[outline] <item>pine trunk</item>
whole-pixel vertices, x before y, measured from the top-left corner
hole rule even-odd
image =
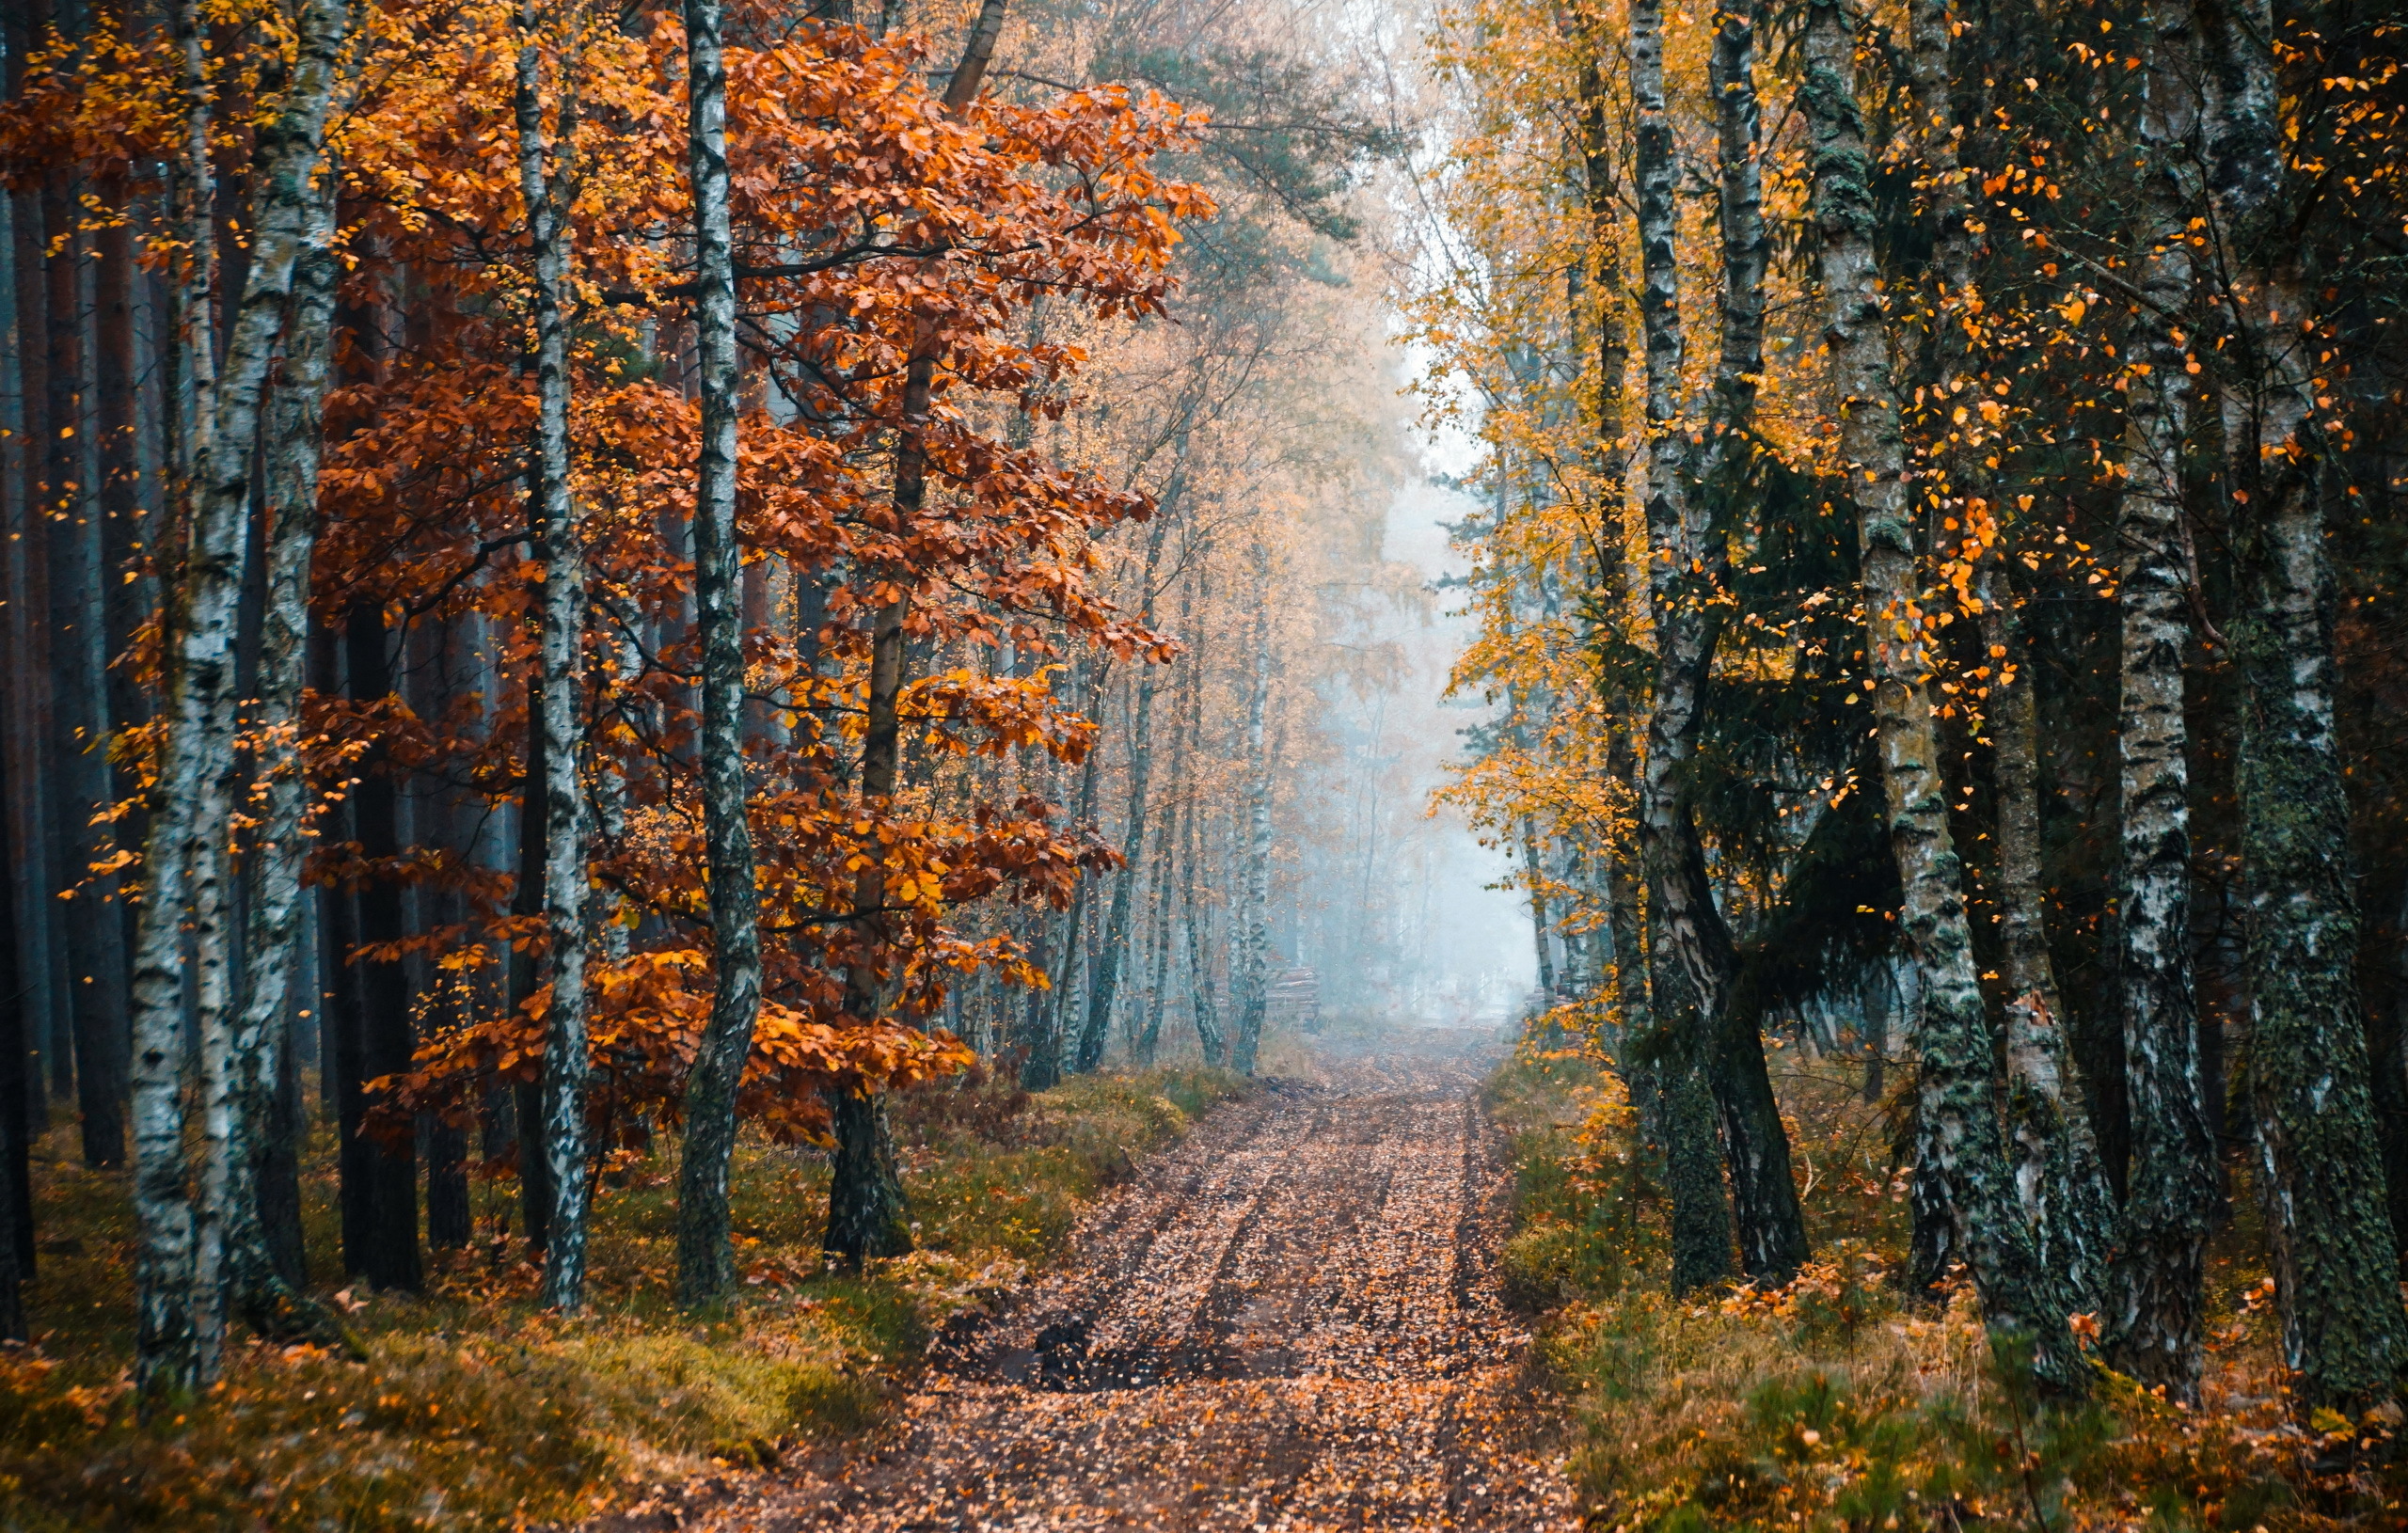
[[[1904,893],[1899,925],[1922,973],[1918,1102],[1930,1172],[1944,1182],[1962,1257],[1975,1281],[1992,1334],[2031,1346],[2036,1376],[2053,1388],[2077,1389],[2083,1374],[2052,1281],[2042,1269],[2019,1205],[1993,1096],[1992,1043],[1972,950],[1961,864],[1952,841],[1928,675],[1932,661],[1911,608],[1919,593],[1912,510],[1904,479],[1905,451],[1874,241],[1873,169],[1857,97],[1855,29],[1837,0],[1810,0],[1804,34],[1805,76],[1800,87],[1811,136],[1812,213],[1820,236],[1819,274],[1826,312],[1825,334],[1842,407],[1842,454],[1858,519],[1869,657],[1876,680],[1876,721],[1890,835]]]
[[[111,730],[119,733],[148,721],[150,702],[135,667],[115,662],[129,651],[138,627],[150,616],[151,581],[126,578],[153,541],[159,522],[150,514],[155,476],[145,476],[138,405],[143,370],[134,312],[136,274],[134,218],[138,209],[129,205],[126,219],[99,230],[96,297],[99,313],[96,357],[101,440],[101,576],[103,652],[109,663],[104,685],[105,710]],[[122,880],[111,880],[118,893],[119,941],[127,971],[119,983],[121,1004],[130,977],[136,907],[122,898]],[[114,848],[139,854],[143,820],[138,814],[119,820],[111,836]],[[129,764],[120,764],[111,776],[112,796],[122,802],[140,793],[139,773]],[[120,1127],[131,1041],[120,1015],[115,1034],[124,1058],[118,1063]]]
[[[46,166],[40,198],[44,237],[44,377],[46,395],[40,496],[47,573],[50,710],[43,744],[49,794],[40,851],[53,898],[91,899],[99,892],[83,889],[87,871],[108,837],[90,823],[109,786],[105,754],[98,523],[85,468],[87,438],[85,324],[80,277],[87,258],[81,234],[83,184],[67,164]],[[119,923],[69,916],[52,927],[52,959],[59,980],[46,1022],[55,1085],[63,1093],[72,1081],[88,1136],[96,1114],[103,1137],[87,1139],[87,1164],[119,1163],[122,1159],[121,1080],[124,956]],[[76,10],[47,8],[71,41],[78,30]],[[75,1069],[65,1074],[71,1043]],[[83,1079],[87,1057],[93,1079]]]
[[[415,1136],[369,1141],[357,1162],[366,1185],[358,1207],[366,1222],[358,1243],[358,1271],[373,1287],[413,1292],[421,1285]],[[359,997],[359,1067],[364,1082],[408,1071],[413,1051],[413,987],[405,961],[353,957]],[[402,849],[398,770],[379,742],[362,758],[351,802],[360,855],[372,864],[390,865]],[[393,694],[388,636],[382,604],[372,599],[353,602],[346,614],[345,655],[348,695],[355,703],[379,703]],[[356,894],[359,943],[378,948],[398,942],[408,935],[402,885],[393,877],[371,873]]]
[[[6,806],[10,842],[21,853],[6,872],[14,887],[24,1042],[37,1056],[16,1078],[23,1090],[0,1106],[23,1130],[46,1112],[45,1067],[51,1064],[48,1020],[54,1002],[54,975],[50,953],[55,902],[40,851],[48,824],[43,743],[48,735],[49,656],[44,524],[41,517],[47,390],[41,333],[44,308],[42,223],[38,190],[30,185],[8,193],[8,242],[6,256],[12,324],[4,358],[18,408],[14,433],[0,439],[8,472],[7,605],[9,676],[1,742],[14,791]],[[38,7],[6,8],[8,82],[11,98],[21,90],[26,57],[36,45]]]
[[[0,1342],[23,1342],[29,1339],[23,1292],[24,1272],[17,1238],[22,1191],[14,1171],[27,1150],[23,1124],[0,1109]],[[10,1100],[22,1106],[25,1100],[29,1051],[25,1048],[24,1021],[25,992],[19,980],[15,889],[11,880],[0,879],[0,1106]],[[13,841],[7,818],[0,814],[0,867],[9,866]],[[0,756],[0,804],[6,804],[12,783],[6,756]]]
[[[538,722],[545,742],[545,903],[550,989],[541,1084],[543,1153],[551,1197],[542,1300],[550,1307],[572,1314],[583,1306],[589,1193],[584,1096],[589,1067],[584,972],[587,947],[584,797],[578,774],[584,604],[583,547],[570,480],[567,284],[570,254],[563,213],[571,192],[575,97],[564,93],[560,108],[556,164],[547,143],[534,7],[522,4],[515,100],[520,178],[533,254],[538,408],[533,528],[544,574],[541,616],[542,710]],[[573,81],[575,49],[566,69]]]
[[[736,525],[737,388],[735,292],[731,246],[721,0],[686,0],[690,166],[696,236],[696,329],[701,378],[702,438],[693,529],[695,577],[702,655],[700,770],[705,824],[708,895],[715,953],[715,998],[688,1083],[678,1220],[678,1298],[689,1305],[720,1299],[737,1283],[729,1233],[728,1177],[737,1129],[736,1096],[757,1020],[762,987],[757,891],[741,746],[743,672],[739,560]]]

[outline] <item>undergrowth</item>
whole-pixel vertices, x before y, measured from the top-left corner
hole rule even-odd
[[[674,1147],[604,1177],[594,1210],[591,1313],[566,1320],[534,1304],[537,1272],[506,1240],[436,1255],[423,1295],[375,1294],[340,1282],[331,1132],[318,1128],[305,1165],[305,1213],[319,1292],[345,1308],[369,1354],[364,1366],[313,1350],[236,1343],[223,1385],[178,1414],[137,1425],[130,1403],[132,1225],[126,1176],[74,1164],[71,1126],[36,1146],[39,1271],[25,1293],[36,1343],[0,1352],[0,1528],[36,1533],[91,1528],[441,1529],[522,1526],[570,1520],[695,1476],[772,1462],[798,1445],[872,1424],[946,1316],[1009,1288],[1061,1249],[1081,1206],[1244,1084],[1222,1071],[1179,1070],[1083,1078],[1035,1097],[980,1079],[928,1087],[898,1099],[894,1119],[920,1249],[857,1278],[829,1272],[817,1256],[827,1175],[820,1154],[748,1139],[739,1145],[731,1194],[742,1294],[703,1314],[673,1305]],[[515,1188],[479,1184],[480,1228],[499,1229]]]
[[[2202,1408],[2182,1411],[2102,1368],[2089,1399],[2072,1406],[2036,1400],[2012,1359],[1993,1359],[1971,1291],[1959,1283],[1937,1304],[1909,1304],[1893,1276],[1903,1265],[1908,1233],[1901,1184],[1891,1161],[1895,1103],[1863,1103],[1850,1065],[1779,1052],[1774,1061],[1816,1256],[1794,1283],[1767,1292],[1738,1285],[1674,1299],[1669,1293],[1664,1200],[1640,1154],[1620,1083],[1579,1059],[1524,1057],[1491,1080],[1488,1105],[1511,1138],[1517,1178],[1515,1225],[1503,1256],[1510,1296],[1543,1318],[1543,1357],[1574,1408],[1574,1473],[1597,1532],[1950,1533],[1994,1526],[2040,1533],[2316,1533],[2408,1527],[2408,1478],[2388,1456],[2397,1406],[2354,1423],[2325,1413],[2305,1425],[2286,1418],[2273,1317],[2246,1228],[2227,1229],[2213,1254],[2210,1357]]]

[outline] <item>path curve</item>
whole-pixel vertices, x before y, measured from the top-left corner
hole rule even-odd
[[[1559,1462],[1537,1449],[1523,1383],[1528,1338],[1500,1304],[1495,1265],[1508,1176],[1498,1138],[1474,1098],[1492,1054],[1464,1051],[1461,1034],[1383,1038],[1380,1052],[1333,1061],[1317,1083],[1270,1083],[1251,1099],[1225,1107],[1085,1219],[1071,1255],[1004,1318],[943,1347],[895,1420],[849,1452],[752,1486],[684,1525],[719,1530],[1164,1530],[1375,1528],[1541,1532],[1579,1526]]]

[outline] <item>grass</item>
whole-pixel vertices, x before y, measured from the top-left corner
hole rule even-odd
[[[2211,1255],[2210,1364],[2201,1409],[2182,1411],[2103,1368],[2091,1399],[2070,1408],[2036,1401],[2014,1367],[1991,1357],[1971,1290],[1958,1285],[1940,1306],[1908,1306],[1892,1276],[1903,1267],[1908,1231],[1902,1187],[1889,1163],[1894,1107],[1861,1102],[1848,1064],[1778,1052],[1774,1063],[1817,1257],[1794,1283],[1770,1292],[1739,1287],[1671,1298],[1662,1197],[1640,1157],[1619,1083],[1581,1060],[1525,1057],[1488,1085],[1489,1107],[1511,1136],[1517,1177],[1515,1224],[1503,1258],[1512,1297],[1543,1316],[1544,1360],[1573,1406],[1574,1470],[1598,1533],[1690,1533],[1724,1529],[1784,1533],[1953,1533],[1972,1528],[2157,1533],[2315,1533],[2408,1526],[2408,1479],[2389,1451],[2397,1407],[2356,1423],[2322,1416],[2302,1427],[2285,1418],[2275,1330],[2247,1221],[2235,1220]]]
[[[591,1313],[564,1320],[533,1304],[537,1273],[505,1246],[439,1254],[423,1295],[373,1294],[340,1285],[331,1134],[320,1127],[305,1164],[305,1210],[318,1288],[345,1305],[370,1353],[365,1366],[316,1351],[237,1342],[221,1386],[178,1416],[137,1425],[129,1396],[132,1224],[125,1176],[75,1165],[70,1130],[54,1130],[37,1147],[40,1271],[25,1293],[37,1343],[0,1353],[0,1529],[177,1528],[385,1529],[516,1527],[572,1520],[699,1475],[773,1461],[798,1445],[856,1431],[876,1421],[944,1319],[1013,1285],[1061,1250],[1082,1207],[1244,1083],[1222,1071],[1171,1070],[1085,1078],[1033,1097],[984,1081],[930,1087],[900,1099],[895,1120],[920,1250],[856,1278],[825,1272],[817,1254],[827,1174],[819,1153],[745,1139],[731,1185],[742,1294],[703,1314],[672,1304],[674,1162],[658,1156],[606,1177],[594,1214]],[[480,1217],[505,1209],[515,1191],[504,1182],[476,1188]]]

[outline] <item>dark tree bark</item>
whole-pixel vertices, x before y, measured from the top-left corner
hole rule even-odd
[[[361,1163],[368,1181],[363,1208],[369,1221],[359,1244],[359,1272],[380,1288],[416,1290],[422,1281],[418,1236],[417,1150],[414,1136],[396,1136],[388,1141],[371,1141]],[[354,959],[361,999],[360,1060],[365,1080],[408,1070],[412,1050],[411,990],[407,966],[402,961]],[[359,851],[372,863],[399,854],[399,784],[380,746],[362,758],[353,801]],[[388,632],[381,603],[360,600],[346,611],[346,678],[354,703],[376,702],[392,694]],[[359,940],[368,945],[393,943],[406,936],[401,886],[389,877],[370,876],[356,894]]]
[[[51,711],[43,742],[49,797],[40,852],[51,894],[96,902],[103,892],[81,887],[105,836],[90,824],[106,793],[103,669],[98,521],[85,466],[87,439],[86,318],[80,281],[87,252],[81,229],[84,183],[69,164],[45,166],[40,196],[44,248],[44,418],[40,507],[46,546]],[[51,955],[56,979],[46,1026],[55,1085],[67,1086],[67,1048],[72,1043],[74,1084],[89,1165],[123,1162],[123,951],[119,925],[76,913],[52,924]],[[78,8],[42,7],[71,43],[81,30]]]
[[[832,1105],[837,1151],[832,1165],[824,1247],[841,1265],[857,1269],[865,1259],[901,1255],[911,1248],[907,1209],[881,1102],[858,1100],[871,1092],[865,1083],[845,1082],[834,1088],[848,1098]],[[900,779],[899,700],[908,678],[910,587],[898,583],[899,594],[874,613],[860,783],[863,800],[883,814],[890,806]],[[893,504],[898,528],[910,528],[923,513],[928,458],[926,440],[937,357],[932,336],[916,337],[902,388],[895,460]],[[852,897],[856,930],[863,939],[864,956],[846,971],[846,1012],[859,1021],[871,1021],[884,1009],[886,978],[881,971],[883,868],[874,861],[859,874]],[[944,109],[958,117],[977,96],[1002,24],[1006,0],[985,0],[943,98]],[[732,660],[732,687],[741,680],[739,655]],[[749,845],[745,853],[748,885],[751,866]]]
[[[0,1341],[28,1340],[17,1227],[24,1212],[24,1189],[17,1172],[26,1158],[26,1071],[30,1055],[24,1036],[24,990],[19,982],[15,891],[11,880],[0,879]],[[6,816],[0,814],[0,867],[8,866],[13,845]],[[7,759],[0,755],[0,803],[6,803],[10,782]]]
[[[2241,539],[2242,606],[2230,638],[2245,691],[2236,780],[2249,903],[2247,973],[2259,1180],[2294,1407],[2337,1406],[2353,1413],[2392,1399],[2408,1366],[2408,1315],[2403,1315],[2371,1083],[2377,1064],[2368,1059],[2355,970],[2360,945],[2348,796],[2335,728],[2337,584],[2328,546],[2327,459],[2335,449],[2319,427],[2310,343],[2295,321],[2314,312],[2282,198],[2285,166],[2272,6],[2261,0],[2206,7],[2208,184],[2220,227],[2249,258],[2242,290],[2226,293],[2240,375],[2224,395],[2224,438]]]
[[[45,501],[47,412],[43,223],[38,185],[9,192],[10,243],[8,254],[14,325],[8,359],[15,373],[21,434],[0,443],[8,457],[12,518],[7,546],[8,584],[7,611],[12,665],[4,741],[15,791],[5,811],[14,816],[9,832],[22,854],[8,870],[18,904],[18,950],[25,1046],[40,1054],[30,1071],[19,1071],[28,1099],[12,1109],[36,1120],[47,1111],[45,1077],[55,1068],[61,1096],[72,1089],[71,1049],[56,1050],[49,1034],[55,975],[51,957],[55,899],[42,849],[48,827],[48,769],[43,743],[49,738],[50,658],[46,550],[48,542],[40,510]],[[12,98],[22,87],[24,64],[49,11],[44,6],[6,8],[8,85]]]

